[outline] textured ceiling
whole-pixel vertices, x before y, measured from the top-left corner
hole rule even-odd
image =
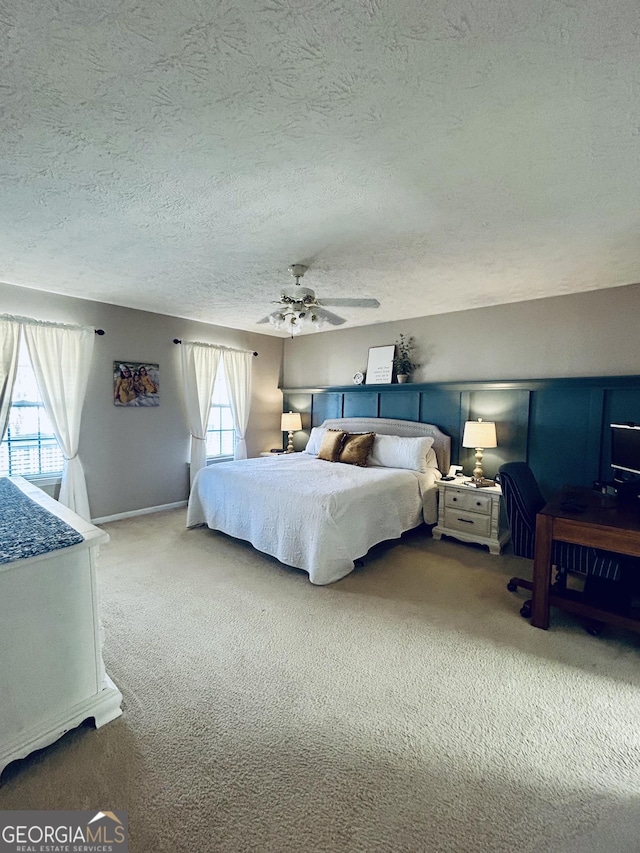
[[[0,87],[1,125],[0,281],[267,333],[254,322],[269,312],[281,286],[292,284],[287,265],[301,261],[311,267],[303,282],[321,297],[377,297],[380,310],[340,310],[350,326],[627,284],[640,280],[640,14],[636,0],[435,0],[85,0],[0,0]]]

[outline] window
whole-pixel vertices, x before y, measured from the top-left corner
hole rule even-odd
[[[3,440],[0,444],[0,476],[29,476],[49,474],[60,474],[63,468],[64,458],[54,435],[50,421],[44,409],[25,342],[21,341],[17,370],[7,431]]]
[[[206,454],[208,459],[220,457],[233,457],[237,441],[229,398],[227,382],[222,363],[220,362],[216,378],[206,436]]]

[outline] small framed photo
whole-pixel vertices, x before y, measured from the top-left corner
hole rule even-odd
[[[395,351],[395,345],[389,345],[369,348],[368,359],[366,374],[366,384],[391,384],[393,376],[393,362]]]
[[[114,405],[121,407],[152,407],[159,406],[160,401],[159,392],[159,365],[147,362],[143,363],[117,360],[113,365],[114,393]]]

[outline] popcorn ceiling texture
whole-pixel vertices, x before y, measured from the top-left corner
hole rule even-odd
[[[114,3],[77,0],[0,1],[1,156],[0,281],[266,333],[255,321],[269,313],[281,287],[293,283],[286,266],[299,261],[311,266],[304,283],[322,296],[377,297],[380,310],[340,309],[351,326],[627,284],[640,280],[638,189],[640,174],[640,34],[637,0],[562,2],[555,0],[440,0],[427,4],[420,0],[126,0]]]

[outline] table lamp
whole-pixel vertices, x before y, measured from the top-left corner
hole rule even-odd
[[[281,429],[283,432],[288,431],[288,444],[286,450],[287,454],[294,452],[293,441],[293,432],[302,429],[301,417],[300,413],[294,413],[290,411],[289,413],[283,413],[281,416]]]
[[[475,448],[476,465],[473,471],[472,479],[469,484],[478,487],[486,487],[495,485],[495,482],[484,478],[482,463],[483,449],[488,448],[493,448],[497,446],[496,430],[494,422],[485,422],[480,418],[476,421],[468,421],[465,423],[462,446],[466,448]]]

